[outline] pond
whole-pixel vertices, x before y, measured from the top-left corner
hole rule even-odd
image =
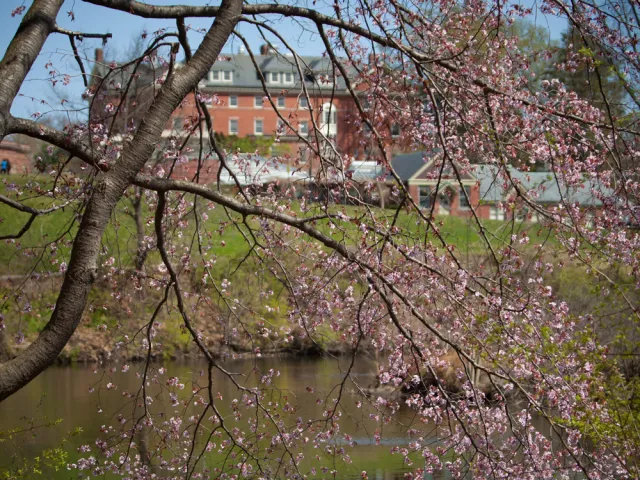
[[[0,470],[14,466],[24,459],[32,459],[46,449],[62,445],[72,462],[81,455],[76,451],[80,445],[94,445],[102,426],[116,424],[116,416],[131,409],[131,402],[122,392],[137,392],[144,364],[130,364],[128,371],[124,373],[121,365],[115,366],[114,372],[104,367],[74,365],[51,367],[18,393],[0,404],[0,433],[15,428],[26,428],[31,421],[36,427],[26,435],[20,435],[0,443]],[[433,429],[421,424],[410,409],[402,406],[387,423],[375,418],[375,410],[357,393],[354,381],[363,388],[374,384],[377,365],[373,359],[357,358],[351,371],[351,379],[346,381],[340,400],[340,441],[333,440],[333,447],[344,447],[351,461],[344,462],[343,455],[328,455],[324,452],[307,451],[299,466],[300,471],[309,474],[309,478],[331,478],[352,479],[361,478],[361,472],[366,469],[370,479],[402,479],[405,473],[421,466],[419,454],[413,467],[406,465],[402,455],[391,451],[408,446],[411,439],[407,429],[419,428],[422,436],[434,435],[433,441],[438,442]],[[289,402],[295,410],[292,419],[322,419],[327,404],[339,395],[335,387],[343,380],[350,361],[349,357],[333,358],[270,357],[221,361],[225,370],[240,374],[234,378],[243,385],[254,386],[258,378],[272,369],[280,374],[273,379],[273,398]],[[154,366],[166,369],[163,378],[178,377],[186,384],[183,395],[190,393],[191,382],[204,383],[203,364],[166,363]],[[214,371],[215,393],[224,399],[219,403],[224,415],[230,415],[229,405],[232,399],[241,397],[237,387],[222,373]],[[62,469],[56,472],[48,472],[40,478],[63,479],[78,478],[78,471]],[[213,468],[221,461],[219,457],[212,456],[203,458],[202,466]],[[172,411],[167,396],[162,396],[165,408]],[[82,427],[81,431],[69,436],[76,427]],[[57,425],[38,427],[57,420]]]

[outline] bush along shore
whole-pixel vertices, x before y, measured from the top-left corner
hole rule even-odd
[[[90,304],[84,314],[82,322],[71,340],[58,357],[59,363],[81,363],[143,360],[147,358],[149,339],[153,342],[150,358],[154,360],[183,360],[199,358],[202,354],[184,327],[177,308],[168,301],[160,311],[150,326],[150,320],[156,307],[162,300],[163,291],[142,287],[129,272],[132,294],[125,298],[112,294],[109,282],[123,281],[127,274],[117,280],[104,278],[93,287]],[[217,357],[237,357],[249,355],[275,355],[282,354],[312,356],[327,354],[344,354],[352,351],[352,346],[320,331],[311,336],[299,327],[290,328],[286,317],[286,305],[272,307],[274,311],[269,321],[271,334],[262,335],[264,320],[256,322],[251,318],[243,319],[232,315],[213,300],[189,305],[195,326],[210,351]],[[14,300],[6,303],[1,316],[18,319],[0,334],[0,354],[7,360],[27,347],[45,325],[55,304],[57,290],[63,278],[56,274],[26,277],[4,278],[0,283],[0,290],[5,298]]]

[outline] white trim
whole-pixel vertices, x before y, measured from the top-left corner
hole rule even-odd
[[[472,186],[477,185],[477,180],[473,179],[463,179],[459,182],[457,178],[443,178],[438,181],[438,178],[432,179],[414,179],[413,177],[407,181],[408,185],[415,186],[436,186],[439,182],[440,186],[440,190],[448,186],[453,186],[451,187],[457,188],[460,186],[460,182],[465,186]]]
[[[458,210],[467,211],[467,210],[471,210],[471,190],[470,186],[463,184],[463,186],[458,189]],[[462,194],[462,190],[464,187],[466,191],[466,187],[469,187],[469,192],[468,190],[467,195],[469,202],[469,204],[463,206],[461,202],[462,202],[463,198],[466,202],[466,197]]]
[[[229,95],[229,99],[228,106],[230,108],[238,108],[238,106],[239,100],[237,95]],[[235,105],[232,104],[231,99],[234,98],[235,98]]]
[[[333,137],[337,136],[338,118],[338,110],[334,104],[327,102],[322,105],[321,118],[320,125],[322,129],[324,134],[328,136]]]
[[[209,72],[208,78],[210,83],[233,83],[234,72],[231,70],[213,70]],[[214,74],[217,75],[218,78],[214,78]],[[225,77],[227,74],[229,77],[227,80]]]
[[[264,134],[264,119],[262,118],[254,118],[254,135],[259,136],[265,135]],[[258,122],[262,123],[261,124],[261,132],[258,132],[257,125]]]
[[[228,129],[229,135],[238,135],[239,131],[239,119],[237,118],[229,118],[229,122]],[[231,122],[234,121],[236,122],[236,131],[234,134],[231,130]]]

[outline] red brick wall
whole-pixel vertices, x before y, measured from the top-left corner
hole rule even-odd
[[[238,137],[245,137],[255,135],[255,119],[263,119],[263,136],[275,136],[277,124],[279,118],[275,111],[268,102],[264,102],[262,108],[255,107],[255,97],[261,94],[234,93],[238,98],[238,107],[229,107],[229,98],[231,94],[221,94],[217,96],[221,103],[209,105],[209,111],[212,117],[214,130],[228,136],[230,119],[238,119]],[[348,119],[353,118],[354,107],[352,99],[345,97],[335,97],[332,102],[337,111],[337,144],[342,153],[352,154],[356,144],[356,129]],[[279,108],[280,112],[294,128],[298,128],[299,122],[307,120],[310,132],[312,128],[310,109],[299,107],[297,95],[286,95],[284,108]],[[193,95],[189,95],[182,107],[174,112],[172,120],[178,118],[197,118],[197,111],[195,107]],[[311,100],[316,121],[319,122],[323,100],[316,98]],[[305,146],[303,142],[292,138],[293,145],[290,149],[291,154],[296,154],[299,147]],[[281,138],[281,142],[288,142],[288,138]],[[174,124],[170,124],[166,128],[172,128]],[[276,103],[278,98],[273,98]]]
[[[491,205],[487,204],[484,204],[480,205],[476,205],[475,209],[476,213],[477,216],[481,219],[489,219],[490,217]]]
[[[204,161],[200,169],[199,175],[197,179],[197,183],[202,184],[209,184],[214,183],[217,179],[217,174],[219,167],[219,161],[210,159]],[[197,161],[191,161],[187,163],[175,166],[171,174],[171,178],[183,180],[195,181],[198,164]]]
[[[11,174],[16,174],[31,173],[33,167],[31,158],[30,149],[28,146],[5,140],[0,143],[0,160],[6,159],[9,160],[11,167]]]

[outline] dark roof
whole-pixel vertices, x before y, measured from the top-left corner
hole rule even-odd
[[[425,156],[428,155],[423,151],[397,155],[392,159],[392,167],[402,182],[407,182],[419,169],[423,167],[428,160]],[[389,175],[386,180],[394,180],[393,176]]]
[[[223,81],[221,72],[219,81],[213,81],[209,74],[201,80],[200,88],[217,91],[234,91],[241,90],[259,93],[263,91],[262,84],[256,73],[256,69],[250,56],[245,53],[231,55],[223,53],[210,70],[220,72],[229,71],[233,72],[232,81]],[[267,88],[274,96],[283,90],[302,90],[302,84],[294,57],[275,52],[267,55],[254,55],[256,63],[266,79]],[[137,89],[152,85],[157,79],[162,77],[163,72],[161,67],[144,62],[135,70],[135,65],[130,65],[110,73],[115,65],[105,61],[95,63],[91,75],[91,84],[97,87],[105,76],[109,73],[109,79],[101,88],[112,90],[118,83],[124,88],[135,72],[134,84]],[[298,56],[298,61],[305,76],[305,85],[310,94],[323,93],[330,96],[334,90],[334,85],[327,82],[334,75],[330,59],[320,56]],[[282,79],[277,83],[271,83],[269,74],[273,73],[292,73],[292,83],[285,83]],[[348,93],[343,79],[338,75],[334,94],[344,94]]]
[[[214,81],[209,77],[203,79],[204,87],[208,89],[223,90],[249,89],[262,90],[262,84],[256,73],[256,69],[251,56],[245,53],[241,53],[234,55],[225,55],[212,66],[211,72],[220,72],[229,71],[233,72],[232,81],[224,81],[221,74],[220,80]],[[265,55],[254,55],[255,62],[265,78],[268,90],[278,92],[282,90],[295,89],[301,90],[301,80],[295,57],[276,53]],[[333,71],[330,60],[321,56],[298,56],[298,61],[301,69],[305,75],[305,83],[308,90],[319,92],[331,92],[335,86],[327,81],[333,78]],[[269,74],[274,73],[292,73],[292,83],[285,83],[281,80],[276,83],[271,83]],[[346,93],[346,85],[343,79],[338,76],[335,88],[337,93]]]
[[[162,68],[159,66],[155,66],[147,62],[143,62],[136,68],[136,64],[128,65],[124,67],[120,64],[114,65],[104,62],[100,63],[95,63],[91,75],[90,83],[97,88],[107,89],[109,91],[116,91],[117,89],[118,94],[123,93],[129,83],[133,80],[129,92],[130,97],[137,94],[140,88],[146,88],[152,85],[158,79],[162,77]],[[102,80],[106,78],[104,82]]]

